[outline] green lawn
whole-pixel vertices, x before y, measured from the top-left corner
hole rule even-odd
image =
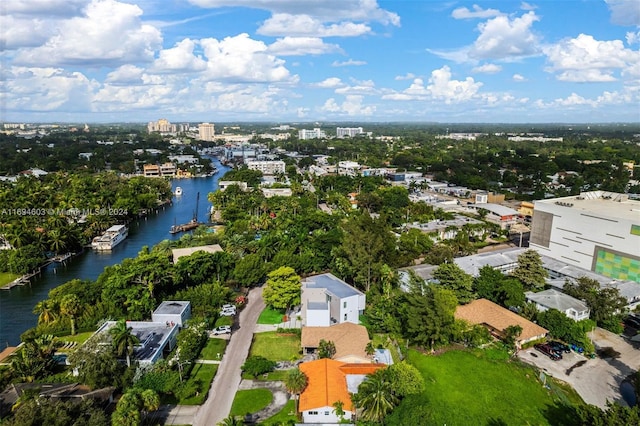
[[[2,272],[1,274],[0,272],[0,286],[3,286],[13,281],[19,277],[21,275],[6,272]]]
[[[69,335],[58,337],[58,341],[65,343],[74,342],[78,344],[69,349],[61,348],[57,349],[61,352],[70,352],[75,351],[75,349],[82,345],[85,341],[95,333],[93,330],[88,332],[79,333],[73,336]]]
[[[266,381],[284,381],[287,375],[289,370],[278,370],[267,373],[266,377],[263,375],[259,375],[256,379],[250,374],[243,372],[242,374],[242,378],[247,380]]]
[[[193,386],[195,387],[199,387],[200,390],[198,395],[193,395],[187,398],[181,399],[176,403],[183,405],[199,405],[203,404],[206,398],[207,394],[218,368],[218,364],[196,364],[193,368],[190,376],[185,385],[185,387]],[[199,380],[199,385],[196,384]]]
[[[217,327],[227,325],[231,326],[233,323],[233,317],[231,316],[220,316],[216,321],[214,325],[214,327]]]
[[[280,334],[277,332],[267,332],[263,333],[256,333],[251,347],[250,356],[262,356],[273,361],[289,361],[299,359],[301,355],[299,353],[301,349],[299,336],[294,334]]]
[[[220,360],[224,352],[228,341],[223,339],[210,338],[205,346],[202,350],[199,356],[200,359],[209,360]],[[217,354],[220,354],[220,358],[218,358]]]
[[[257,324],[281,324],[284,312],[279,310],[275,310],[267,306],[261,313],[258,319]]]
[[[243,416],[249,413],[253,414],[265,408],[271,403],[273,396],[271,392],[267,389],[253,389],[249,390],[241,390],[236,393],[232,406],[230,414],[232,416]]]
[[[437,356],[425,355],[415,351],[409,351],[408,361],[417,367],[425,378],[426,389],[422,394],[406,398],[396,410],[392,416],[402,420],[402,413],[407,415],[418,406],[424,406],[431,415],[433,424],[453,426],[462,425],[532,425],[565,424],[567,419],[561,419],[562,413],[557,406],[560,400],[568,401],[573,404],[582,404],[581,399],[575,392],[567,387],[563,389],[557,385],[552,385],[553,391],[544,388],[538,380],[538,375],[535,370],[516,361],[509,362],[501,358],[494,350],[487,354],[479,350],[474,352],[453,350]]]
[[[280,412],[269,418],[260,423],[261,425],[266,426],[288,424],[292,421],[297,422],[298,420],[295,414],[295,400],[289,400]]]

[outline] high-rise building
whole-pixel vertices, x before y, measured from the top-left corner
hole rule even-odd
[[[339,138],[349,137],[353,137],[364,133],[363,128],[361,127],[353,128],[349,128],[337,127],[336,132],[336,136]]]
[[[536,201],[534,205],[530,243],[530,247],[547,256],[584,269],[618,280],[627,280],[640,282],[640,201],[630,200],[627,195],[602,191],[592,191],[573,196]]]
[[[199,139],[203,141],[208,141],[210,142],[214,140],[215,135],[215,131],[214,124],[208,123],[201,123],[198,127],[199,135]]]
[[[149,122],[147,127],[149,133],[156,132],[163,134],[174,134],[177,132],[177,128],[175,124],[171,124],[167,119],[162,118],[155,122]]]
[[[299,131],[299,139],[302,140],[317,139],[326,138],[326,133],[319,128],[315,128],[312,130],[303,129]]]

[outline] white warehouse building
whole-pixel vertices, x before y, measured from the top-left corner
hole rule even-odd
[[[533,215],[530,246],[541,254],[584,269],[589,270],[616,280],[640,282],[640,201],[630,200],[627,195],[602,191],[593,191],[574,196],[536,201]]]

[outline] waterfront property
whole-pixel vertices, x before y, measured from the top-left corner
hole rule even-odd
[[[302,283],[302,319],[304,325],[313,327],[320,326],[328,326],[339,323],[348,322],[359,324],[359,317],[365,309],[366,295],[330,273],[307,277]]]
[[[222,252],[223,251],[222,247],[218,244],[212,244],[214,245],[209,245],[183,248],[172,249],[173,263],[176,264],[181,257],[189,256],[195,253],[200,251],[210,253]]]
[[[139,339],[140,343],[134,347],[133,358],[138,361],[141,365],[152,364],[165,357],[173,350],[177,342],[177,336],[179,329],[179,325],[163,322],[137,321],[126,321],[127,327],[131,328],[131,333]],[[97,330],[94,336],[109,336],[109,331],[116,323],[116,321],[107,321]]]
[[[103,235],[95,237],[93,240],[91,245],[93,249],[100,251],[107,251],[111,250],[116,246],[126,239],[128,235],[128,229],[126,225],[114,225],[107,229]]]

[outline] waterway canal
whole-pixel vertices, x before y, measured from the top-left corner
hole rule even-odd
[[[76,278],[94,280],[98,277],[105,267],[120,263],[123,259],[136,256],[143,246],[152,246],[165,239],[177,239],[182,234],[172,235],[168,232],[174,223],[186,223],[192,218],[196,210],[197,192],[201,193],[198,208],[198,220],[206,223],[211,205],[207,199],[208,194],[217,189],[217,182],[228,169],[213,158],[213,162],[220,172],[211,177],[175,180],[171,182],[174,190],[178,185],[184,190],[180,198],[174,197],[172,205],[159,209],[158,213],[131,223],[128,238],[109,253],[99,253],[88,249],[82,254],[68,261],[66,265],[52,264],[45,269],[41,276],[32,278],[31,285],[19,286],[9,290],[0,291],[0,350],[9,345],[17,345],[20,341],[20,334],[36,325],[37,317],[32,312],[36,303],[47,298],[48,292],[59,285]]]

